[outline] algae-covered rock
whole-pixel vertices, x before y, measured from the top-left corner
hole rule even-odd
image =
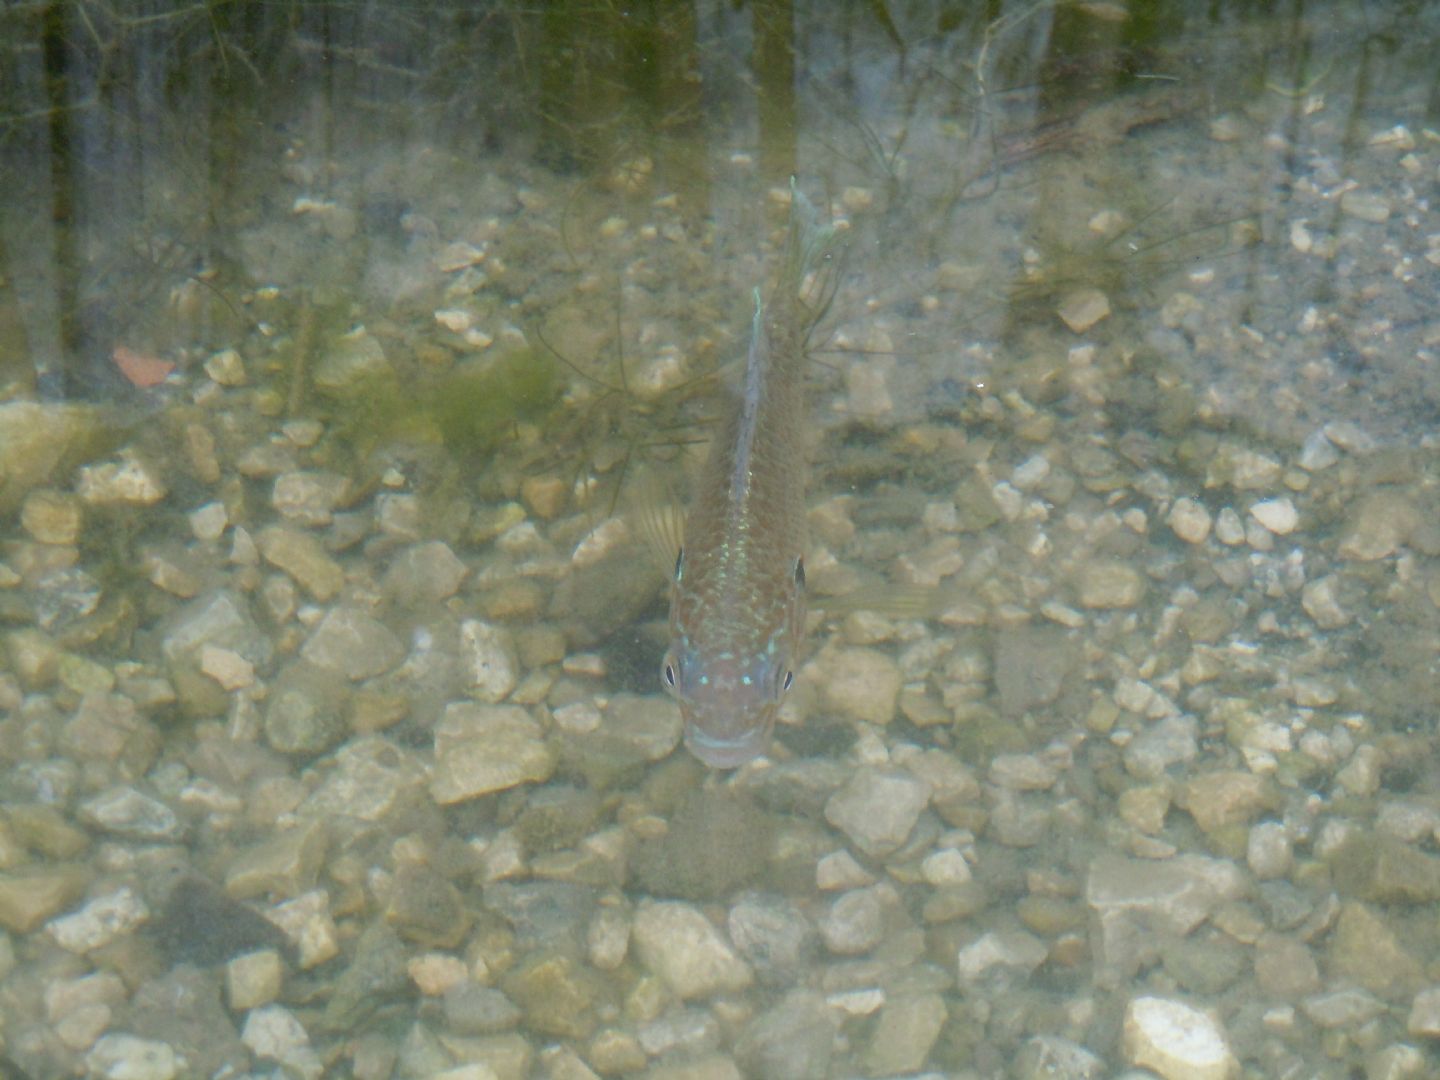
[[[62,403],[14,401],[0,404],[0,514],[8,513],[18,507],[27,493],[53,481],[61,481],[70,470],[98,448],[104,429],[95,410],[88,406]]]

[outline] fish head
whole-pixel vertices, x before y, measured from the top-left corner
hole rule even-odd
[[[770,742],[779,704],[793,682],[793,636],[786,627],[771,638],[766,647],[751,654],[739,655],[728,652],[708,655],[695,648],[684,634],[676,636],[660,667],[662,683],[679,704],[684,723],[684,738],[687,748],[704,763],[715,768],[734,768],[764,753]]]

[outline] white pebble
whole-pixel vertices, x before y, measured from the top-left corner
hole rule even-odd
[[[1166,1080],[1231,1080],[1239,1071],[1239,1065],[1228,1045],[1225,1034],[1217,1022],[1204,1012],[1178,1001],[1154,997],[1139,997],[1130,1002],[1125,1012],[1123,1036],[1126,1058],[1132,1065],[1151,1069]]]
[[[1252,505],[1249,512],[1268,531],[1277,535],[1285,535],[1293,531],[1298,523],[1298,512],[1289,497],[1279,497],[1258,502]]]
[[[189,521],[192,533],[198,539],[204,541],[213,541],[218,539],[223,533],[228,524],[228,511],[222,502],[210,502],[189,513]]]
[[[455,333],[463,333],[471,327],[473,319],[470,313],[462,309],[442,309],[434,312],[435,321],[445,328]]]

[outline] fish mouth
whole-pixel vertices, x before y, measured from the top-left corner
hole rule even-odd
[[[687,725],[684,735],[685,744],[691,753],[707,766],[723,769],[734,768],[744,764],[761,755],[769,745],[770,731],[765,727],[759,728],[732,739],[714,737],[697,728]]]

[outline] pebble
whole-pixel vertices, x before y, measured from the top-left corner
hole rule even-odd
[[[727,929],[733,945],[751,965],[761,983],[781,986],[791,985],[795,971],[811,961],[816,948],[817,934],[808,914],[791,900],[772,893],[747,892],[729,909]]]
[[[1182,1002],[1158,997],[1140,997],[1131,1000],[1126,1008],[1123,1027],[1123,1041],[1126,1058],[1132,1065],[1151,1069],[1164,1080],[1231,1080],[1239,1074],[1239,1063],[1229,1046],[1225,1031],[1211,1016]]]
[[[393,668],[404,657],[404,646],[385,625],[361,608],[349,605],[340,605],[327,612],[300,650],[302,658],[318,667],[337,671],[353,682],[379,675]]]
[[[569,499],[571,486],[564,478],[556,476],[531,476],[522,481],[520,492],[522,502],[535,516],[547,521],[556,518],[564,509]]]
[[[1301,606],[1321,629],[1337,629],[1348,624],[1352,617],[1339,602],[1340,580],[1336,575],[1329,575],[1306,583],[1301,592]]]
[[[1359,902],[1348,902],[1343,907],[1328,940],[1328,958],[1327,975],[1349,980],[1374,993],[1392,999],[1402,994],[1415,992],[1420,985],[1421,971],[1420,962],[1413,950],[1403,943],[1378,910]]]
[[[1340,453],[1336,446],[1326,435],[1324,429],[1317,429],[1307,436],[1302,445],[1301,452],[1297,461],[1301,468],[1311,472],[1318,472],[1330,467],[1340,460]]]
[[[1244,525],[1238,514],[1232,507],[1226,506],[1219,511],[1215,520],[1215,535],[1220,542],[1229,546],[1235,546],[1245,542],[1246,536]]]
[[[820,937],[828,950],[839,955],[856,955],[864,953],[876,946],[883,939],[887,914],[899,905],[899,895],[887,881],[876,885],[846,892],[837,897],[819,922]]]
[[[378,822],[409,805],[423,790],[429,775],[426,767],[414,753],[379,734],[369,734],[346,740],[336,752],[315,768],[314,777],[319,783],[297,812],[302,816],[320,818],[342,815],[359,821]]]
[[[1180,498],[1174,503],[1166,519],[1168,526],[1180,539],[1193,544],[1203,543],[1210,533],[1212,521],[1209,511],[1197,500],[1189,498]]]
[[[288,527],[274,525],[263,528],[255,538],[260,554],[267,562],[288,574],[317,601],[327,602],[336,596],[344,584],[344,570],[326,551],[318,539],[311,535]]]
[[[1407,1030],[1409,1034],[1427,1038],[1440,1038],[1440,987],[1430,986],[1418,992],[1413,998],[1407,1020]]]
[[[124,984],[114,973],[100,972],[78,978],[49,981],[44,990],[45,1012],[57,1035],[66,1046],[78,1051],[87,1051],[112,1024],[115,1009],[123,1005],[129,995]]]
[[[816,887],[824,892],[858,887],[874,883],[874,877],[860,865],[848,851],[842,850],[822,856],[816,864]]]
[[[460,662],[468,695],[486,703],[497,703],[507,698],[519,683],[519,662],[511,634],[505,627],[475,619],[468,619],[461,622],[459,636]]]
[[[150,506],[164,499],[168,493],[167,487],[156,470],[132,455],[123,455],[121,461],[82,467],[78,472],[75,488],[83,503],[94,506]]]
[[[1342,194],[1340,198],[1340,208],[1347,216],[1370,223],[1382,223],[1389,219],[1391,212],[1389,200],[1377,193],[1353,189]]]
[[[262,949],[232,958],[225,966],[225,980],[226,1000],[232,1010],[243,1011],[267,1005],[278,998],[283,985],[284,967],[280,954],[275,949]]]
[[[404,864],[396,873],[384,915],[385,920],[405,939],[426,948],[451,949],[457,947],[472,923],[458,888],[429,865]]]
[[[1290,872],[1293,864],[1293,846],[1286,828],[1281,822],[1264,822],[1254,826],[1250,829],[1247,841],[1246,858],[1247,864],[1258,879],[1263,880],[1283,878]]]
[[[428,997],[440,997],[452,988],[466,982],[470,976],[470,970],[464,961],[457,957],[444,952],[427,952],[410,958],[407,962],[407,974],[420,993]]]
[[[1261,490],[1272,488],[1279,483],[1282,473],[1281,463],[1273,457],[1248,448],[1240,444],[1227,442],[1217,448],[1207,467],[1205,487],[1229,486],[1239,490]]]
[[[142,898],[126,885],[116,890],[96,897],[73,912],[50,921],[45,929],[56,943],[70,952],[85,954],[109,944],[117,939],[128,935],[150,918],[150,911]]]
[[[1266,933],[1258,940],[1253,961],[1256,980],[1262,993],[1279,1000],[1294,1001],[1316,992],[1321,986],[1319,967],[1310,948],[1301,941],[1276,933]]]
[[[698,908],[678,901],[655,901],[646,899],[636,909],[632,930],[632,944],[643,966],[661,978],[669,989],[681,1000],[698,999],[745,989],[754,981],[752,971]]]
[[[929,884],[936,887],[963,885],[973,879],[973,872],[962,852],[953,848],[945,848],[932,852],[923,859],[921,865],[921,873],[924,880]]]
[[[61,654],[60,650],[51,637],[37,628],[28,627],[11,630],[5,635],[6,652],[11,668],[27,690],[39,690],[49,686],[56,678]]]
[[[1323,432],[1328,440],[1344,451],[1355,454],[1367,454],[1376,450],[1379,444],[1376,438],[1352,420],[1335,420],[1324,424]]]
[[[1227,826],[1245,824],[1271,805],[1274,798],[1269,781],[1265,777],[1239,770],[1219,770],[1194,776],[1182,786],[1177,802],[1190,813],[1203,832],[1210,833]]]
[[[443,806],[526,783],[539,783],[549,779],[557,762],[540,726],[523,707],[453,703],[447,706],[435,730],[435,765],[430,787],[432,797]]]
[[[1070,291],[1062,297],[1057,308],[1057,314],[1069,329],[1076,333],[1083,333],[1111,314],[1111,306],[1105,294],[1092,286]]]
[[[0,444],[5,447],[5,454],[0,456],[0,513],[12,512],[27,492],[49,482],[53,474],[62,472],[66,462],[74,460],[75,455],[91,442],[97,423],[94,409],[87,406],[15,399],[0,403]]]
[[[847,399],[846,410],[849,415],[860,420],[881,419],[893,413],[894,403],[888,388],[887,377],[892,364],[871,360],[857,360],[850,363],[846,370]]]
[[[1349,761],[1336,772],[1335,778],[1343,789],[1351,795],[1362,797],[1372,796],[1380,789],[1383,761],[1377,748],[1372,745],[1366,744],[1357,747]]]
[[[606,705],[600,727],[576,743],[583,749],[593,748],[608,758],[614,767],[641,762],[655,762],[667,757],[679,744],[682,735],[683,723],[677,704],[667,696],[620,693],[614,695]]]
[[[1016,1057],[1014,1080],[1096,1080],[1104,1074],[1105,1068],[1103,1060],[1078,1043],[1064,1037],[1053,1035],[1038,1035],[1029,1039],[1024,1043]]]
[[[444,273],[460,271],[483,262],[486,256],[486,250],[465,241],[456,241],[448,244],[437,252],[434,257],[434,263],[437,269]]]
[[[521,1011],[502,991],[467,979],[456,983],[444,991],[444,1013],[448,1029],[460,1035],[484,1035],[512,1029],[520,1021]]]
[[[201,672],[211,677],[225,690],[231,691],[250,686],[255,682],[254,665],[235,651],[207,643],[199,649],[199,665]]]
[[[265,702],[263,727],[266,743],[273,749],[284,754],[314,755],[322,753],[339,743],[345,735],[344,707],[348,690],[343,673],[302,660],[288,664],[274,681]]]
[[[948,1017],[944,999],[937,993],[895,995],[887,1000],[864,1051],[864,1063],[870,1076],[891,1076],[914,1073],[925,1065]]]
[[[334,340],[315,365],[312,376],[317,389],[343,395],[363,390],[366,386],[392,373],[381,343],[361,326]]]
[[[993,682],[999,697],[1000,710],[1006,717],[1019,717],[1031,709],[1051,703],[1058,698],[1078,659],[1073,636],[1056,626],[1028,624],[1001,628],[996,635],[993,652]]]
[[[282,831],[273,833],[236,854],[226,868],[225,893],[234,900],[262,896],[293,897],[314,886],[328,843],[328,825],[323,819],[305,819]]]
[[[248,376],[243,358],[236,349],[224,349],[213,354],[205,360],[204,369],[210,379],[221,386],[230,387],[241,387],[247,384]]]
[[[1145,579],[1135,567],[1127,563],[1114,560],[1098,559],[1080,566],[1078,570],[1077,599],[1081,607],[1093,610],[1113,610],[1134,607],[1145,594]]]
[[[1229,861],[1189,855],[1162,860],[1138,860],[1105,853],[1092,861],[1085,883],[1085,900],[1094,918],[1097,932],[1092,938],[1098,981],[1107,985],[1132,975],[1143,964],[1159,957],[1157,952],[1166,935],[1185,936],[1208,917],[1225,901],[1239,898],[1249,885],[1243,874]]]
[[[866,766],[856,770],[849,779],[826,803],[824,812],[827,821],[846,835],[862,853],[872,857],[882,857],[896,850],[905,843],[929,800],[930,790],[926,783],[905,770]]]
[[[1337,550],[1342,558],[1360,561],[1374,561],[1394,555],[1415,530],[1420,521],[1418,508],[1413,500],[1398,493],[1386,492],[1363,498],[1352,504]]]
[[[350,498],[352,484],[349,478],[340,474],[323,471],[289,471],[276,476],[272,487],[271,504],[279,515],[292,523],[306,527],[318,527],[330,524],[334,518],[335,511]]]
[[[1386,1004],[1371,993],[1354,987],[1344,988],[1323,992],[1302,1000],[1302,1010],[1308,1018],[1322,1029],[1355,1028],[1388,1011]]]
[[[130,786],[118,786],[107,790],[80,803],[77,814],[81,820],[95,827],[125,838],[155,842],[174,841],[183,836],[184,830],[175,812],[166,804]]]
[[[707,1010],[691,1007],[670,1010],[641,1025],[638,1032],[638,1041],[641,1048],[649,1057],[672,1056],[692,1056],[715,1049],[721,1038],[716,1020]]]
[[[957,976],[962,985],[973,987],[982,983],[989,987],[1004,986],[1027,977],[1046,960],[1047,950],[1041,939],[1023,930],[1010,930],[985,933],[957,952]]]
[[[83,895],[89,875],[79,867],[56,867],[25,867],[0,873],[0,926],[18,934],[28,934],[68,907]]]
[[[296,960],[300,969],[308,971],[340,955],[339,932],[330,912],[329,894],[323,888],[302,893],[291,900],[278,904],[267,912],[266,918],[283,932],[296,949]]]
[[[823,998],[812,990],[797,988],[788,992],[775,1007],[761,1010],[742,1032],[735,1044],[735,1056],[747,1074],[772,1080],[809,1080],[830,1075],[830,1067],[838,1024],[834,1014]]]
[[[223,502],[211,502],[202,505],[188,515],[188,519],[192,534],[201,541],[212,542],[220,539],[229,523],[228,512]]]
[[[896,662],[885,654],[871,648],[846,647],[823,651],[816,659],[812,675],[826,708],[863,722],[885,725],[893,719],[903,680],[902,674]]]
[[[1274,499],[1263,500],[1252,505],[1249,512],[1268,531],[1277,535],[1285,535],[1293,531],[1298,524],[1298,513],[1291,499],[1286,496]]]
[[[117,777],[129,777],[145,774],[159,752],[159,731],[153,724],[141,716],[135,704],[127,697],[98,689],[84,694],[74,714],[60,730],[59,748],[74,759],[85,762],[98,762],[114,768]],[[64,660],[62,656],[59,670],[64,671]]]
[[[1059,777],[1060,771],[1057,765],[1034,754],[997,754],[991,761],[988,778],[991,783],[999,787],[1017,791],[1044,791],[1052,788]]]
[[[78,499],[73,495],[51,490],[36,490],[26,496],[21,506],[20,521],[23,528],[32,538],[41,543],[61,545],[77,544],[83,523],[83,509]]]
[[[259,1060],[273,1061],[306,1080],[318,1080],[325,1071],[321,1058],[310,1044],[308,1033],[297,1017],[282,1005],[272,1004],[250,1010],[241,1031],[241,1040]]]
[[[1168,786],[1156,784],[1130,788],[1120,794],[1117,808],[1121,819],[1146,835],[1157,835],[1163,830],[1165,818],[1171,805],[1171,793]]]
[[[108,1080],[171,1080],[180,1075],[181,1063],[170,1045],[161,1041],[141,1038],[127,1033],[111,1033],[100,1037],[85,1056],[87,1075]]]

